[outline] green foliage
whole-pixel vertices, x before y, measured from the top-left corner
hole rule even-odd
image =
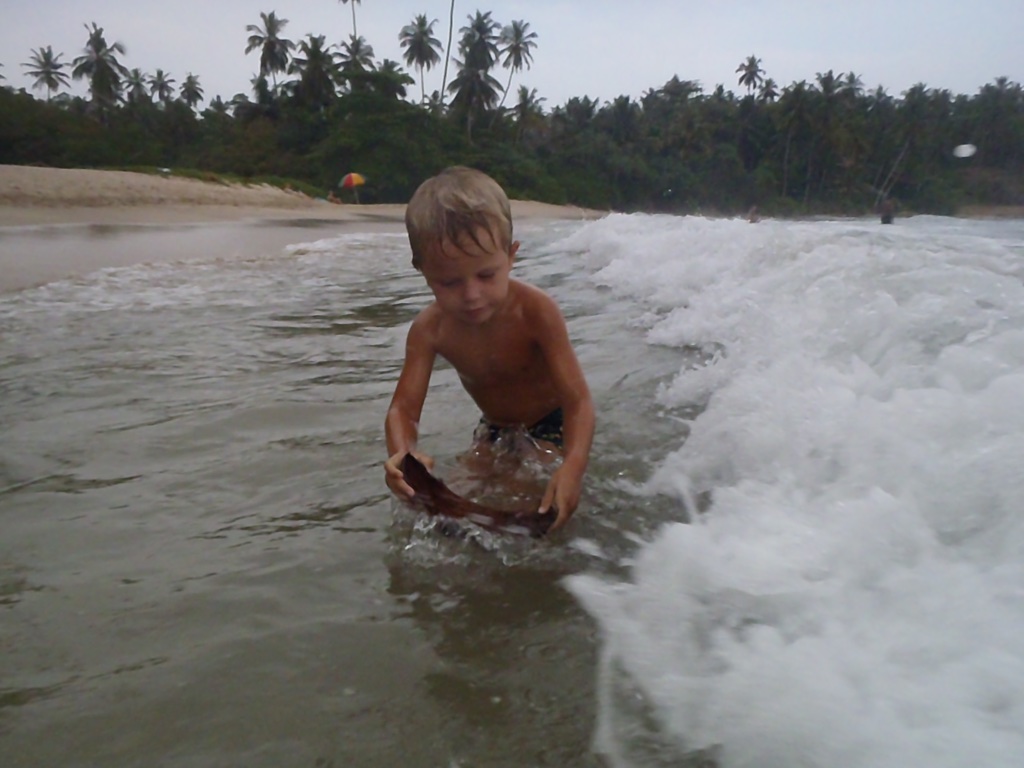
[[[721,85],[706,95],[698,83],[675,77],[636,101],[624,95],[602,105],[583,96],[544,112],[536,93],[524,87],[508,109],[502,108],[514,73],[529,67],[535,36],[524,21],[504,27],[479,10],[461,30],[456,74],[440,94],[405,93],[414,81],[394,62],[375,63],[371,45],[353,31],[339,57],[325,38],[310,36],[296,47],[280,35],[288,20],[263,12],[260,26],[249,25],[248,52],[259,52],[262,77],[255,79],[253,99],[238,95],[227,105],[218,98],[199,116],[194,110],[203,94],[192,74],[187,98],[173,98],[172,79],[157,69],[158,104],[138,88],[145,75],[120,65],[123,46],[105,41],[102,27],[89,26],[86,54],[74,60],[74,77],[88,79],[90,98],[41,98],[0,88],[0,163],[98,167],[173,168],[175,174],[286,185],[319,197],[335,191],[344,173],[356,171],[368,179],[359,192],[361,202],[404,202],[424,178],[451,164],[473,165],[493,175],[513,197],[618,210],[742,213],[755,204],[766,214],[869,213],[886,196],[898,198],[902,209],[949,214],[964,204],[1024,204],[1024,90],[1002,77],[970,97],[916,85],[897,99],[881,89],[865,94],[857,74],[827,72],[780,89],[752,54],[739,64],[736,81],[747,93],[738,97]],[[434,67],[440,42],[432,35],[433,22],[421,15],[401,31],[409,65]],[[34,52],[33,65],[46,86],[64,84],[54,76],[59,57],[48,48]],[[979,146],[975,157],[953,158],[952,147],[965,141]],[[502,65],[509,70],[505,84],[493,78]],[[296,78],[278,84],[281,72]]]

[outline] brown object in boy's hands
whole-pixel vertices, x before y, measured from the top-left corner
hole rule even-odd
[[[413,502],[423,507],[428,514],[466,519],[487,529],[499,532],[525,534],[538,538],[545,535],[558,516],[553,509],[543,514],[528,512],[511,512],[487,507],[463,498],[452,491],[440,480],[430,473],[424,465],[411,454],[405,454],[401,468],[405,481],[415,492]]]

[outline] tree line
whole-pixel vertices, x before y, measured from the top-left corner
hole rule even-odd
[[[513,85],[514,76],[530,68],[539,37],[524,20],[502,25],[487,11],[468,15],[455,40],[453,1],[445,46],[435,34],[437,22],[420,13],[398,32],[405,63],[376,59],[371,44],[357,33],[355,4],[352,0],[352,35],[338,45],[312,33],[295,43],[285,35],[288,21],[269,11],[248,27],[245,53],[259,56],[251,92],[207,101],[198,77],[189,72],[180,85],[162,69],[149,74],[123,66],[124,44],[108,42],[103,28],[92,22],[81,54],[67,64],[49,47],[34,48],[24,67],[46,99],[0,87],[0,163],[100,167],[170,167],[291,183],[319,196],[333,191],[344,172],[357,171],[368,179],[361,193],[364,202],[404,202],[423,178],[452,163],[474,165],[494,175],[513,196],[619,210],[738,212],[756,204],[765,213],[867,212],[889,198],[912,210],[950,214],[965,203],[1024,205],[1024,89],[1003,76],[968,96],[917,84],[896,98],[881,87],[868,92],[857,74],[828,71],[780,88],[755,55],[744,58],[734,72],[740,95],[720,84],[708,92],[697,81],[674,78],[634,99],[624,95],[604,103],[578,96],[548,110],[535,89]],[[442,89],[427,94],[423,73],[443,65]],[[72,78],[87,82],[87,98],[60,92]],[[968,142],[978,149],[970,158],[956,157],[952,148]]]

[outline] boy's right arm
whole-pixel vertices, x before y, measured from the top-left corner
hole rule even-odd
[[[402,460],[407,453],[414,452],[418,437],[418,426],[436,354],[433,335],[429,330],[426,318],[422,313],[412,324],[407,337],[404,363],[387,415],[385,425],[386,440],[389,457],[385,463],[386,482],[389,488],[395,495],[409,499],[413,497],[414,491],[404,480],[400,467]],[[417,453],[417,457],[429,468],[433,463],[430,457]]]

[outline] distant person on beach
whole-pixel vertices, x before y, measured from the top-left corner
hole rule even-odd
[[[520,244],[513,239],[510,203],[500,185],[484,173],[465,167],[451,167],[422,183],[409,202],[405,217],[414,268],[422,273],[435,299],[417,315],[408,333],[403,367],[386,417],[385,432],[389,457],[385,463],[386,483],[396,496],[409,500],[414,495],[400,468],[404,456],[411,451],[429,467],[432,459],[416,451],[419,422],[435,359],[440,355],[455,368],[466,390],[483,413],[473,439],[493,442],[508,428],[523,428],[535,440],[562,450],[562,463],[549,480],[537,513],[554,508],[558,515],[552,529],[563,526],[578,506],[595,426],[594,407],[585,378],[569,339],[566,324],[556,303],[541,290],[509,276]]]
[[[882,224],[892,224],[893,222],[896,208],[895,203],[891,198],[886,198],[881,204],[879,209],[880,213],[880,219]]]

